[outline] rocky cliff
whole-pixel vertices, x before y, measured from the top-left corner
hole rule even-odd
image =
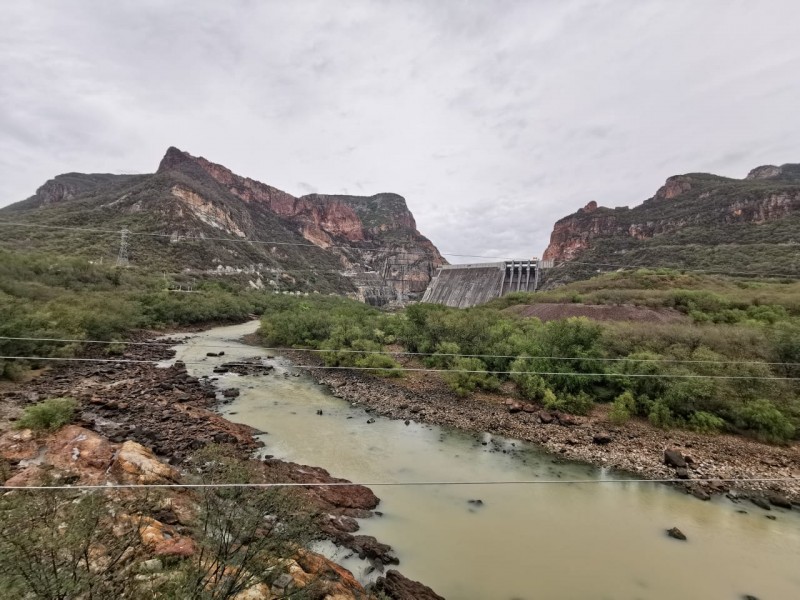
[[[345,292],[375,304],[402,302],[420,296],[437,267],[445,262],[434,245],[417,230],[415,221],[402,196],[385,192],[370,197],[316,194],[298,197],[261,182],[235,174],[226,167],[172,147],[168,149],[154,175],[62,174],[43,184],[31,198],[0,210],[0,219],[48,226],[16,229],[1,242],[22,248],[82,254],[94,260],[112,260],[116,250],[114,236],[56,229],[60,227],[94,228],[114,231],[128,227],[131,265],[147,268],[233,275],[247,274],[251,285],[283,291]]]
[[[727,272],[751,272],[769,274],[800,274],[797,246],[800,242],[800,164],[756,167],[742,180],[697,173],[670,177],[654,196],[635,207],[605,208],[592,201],[575,213],[556,221],[544,258],[567,264],[553,271],[553,276],[562,280],[575,279],[618,266],[671,266]]]

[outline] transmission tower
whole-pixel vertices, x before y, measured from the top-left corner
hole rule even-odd
[[[128,250],[128,243],[127,238],[129,231],[127,228],[123,228],[120,233],[121,235],[120,242],[120,246],[116,266],[119,267],[126,267],[129,265]]]

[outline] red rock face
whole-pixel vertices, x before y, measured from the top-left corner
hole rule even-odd
[[[616,230],[616,220],[613,216],[603,215],[598,215],[587,220],[584,215],[598,210],[596,202],[590,202],[584,209],[580,209],[576,214],[562,219],[557,222],[551,235],[550,242],[543,255],[543,260],[553,260],[557,262],[573,260],[579,256],[584,250],[590,246],[592,239]]]
[[[629,211],[611,211],[591,202],[575,213],[556,222],[543,258],[559,262],[575,260],[599,238],[631,238],[643,240],[677,231],[688,226],[712,227],[729,223],[750,223],[756,225],[785,218],[800,210],[800,193],[796,187],[787,187],[786,191],[776,192],[767,187],[762,191],[750,185],[737,190],[735,180],[722,180],[718,186],[711,177],[671,176],[651,199]],[[752,170],[746,180],[768,179],[785,173],[783,168],[766,166]],[[673,215],[668,207],[673,202],[678,203]],[[684,196],[691,191],[695,196]]]
[[[684,176],[672,176],[667,179],[664,186],[661,187],[656,193],[655,198],[659,200],[667,200],[675,198],[687,191],[691,189],[692,185],[688,178]]]
[[[265,205],[276,214],[296,222],[301,232],[310,242],[325,248],[333,244],[333,238],[343,238],[351,242],[366,240],[362,222],[351,207],[333,197],[319,196],[297,198],[283,191],[255,180],[237,175],[225,167],[211,162],[201,157],[194,157],[175,148],[169,148],[159,167],[159,172],[179,168],[184,165],[191,164],[198,166],[216,181],[226,187],[229,192],[245,202],[257,202]],[[413,217],[409,220],[413,225]]]

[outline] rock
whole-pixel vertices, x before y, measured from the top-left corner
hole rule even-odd
[[[682,454],[678,450],[674,449],[666,449],[664,452],[664,464],[671,467],[680,468],[686,468],[687,464]]]
[[[514,402],[512,404],[508,405],[508,412],[512,414],[518,413],[522,411],[524,406],[520,403]]]
[[[545,424],[549,424],[553,422],[554,418],[552,414],[546,411],[540,411],[537,416],[540,423]]]
[[[405,577],[394,569],[387,571],[386,575],[378,578],[374,585],[374,589],[392,600],[444,600],[444,598],[436,593],[430,588],[419,582],[411,580]]]
[[[689,474],[688,469],[683,467],[680,467],[676,469],[676,476],[680,479],[687,479],[689,478]]]
[[[112,474],[116,476],[121,483],[148,484],[153,483],[176,482],[180,478],[177,470],[160,461],[151,450],[133,441],[125,441],[119,450],[110,470]]]
[[[37,456],[39,449],[39,445],[33,434],[32,430],[27,429],[4,432],[0,437],[0,456],[11,462],[15,463],[24,460],[29,460],[33,459]]]
[[[766,518],[773,521],[777,519],[778,518],[774,515],[765,515]]]
[[[476,506],[483,506],[484,502],[480,499],[472,499],[468,500],[468,504],[470,504]]]
[[[686,535],[679,529],[677,527],[673,527],[673,528],[666,530],[668,536],[675,539],[682,541],[686,541],[687,539]]]
[[[751,502],[758,507],[768,511],[772,509],[769,503],[765,498],[758,496],[754,496],[750,498]]]
[[[218,355],[218,354],[213,352],[209,352],[205,354],[207,355],[205,356],[210,357],[217,357]]]
[[[592,440],[594,444],[601,445],[605,445],[610,443],[613,439],[611,435],[607,432],[599,432],[594,434]]]
[[[698,486],[691,487],[690,493],[696,498],[703,501],[709,501],[711,497],[707,491],[702,488]]]
[[[792,508],[792,504],[789,499],[782,495],[774,492],[767,495],[767,499],[769,502],[771,504],[778,507],[791,510]]]
[[[271,592],[281,597],[285,597],[291,592],[294,587],[294,580],[291,575],[287,573],[283,573],[273,581],[271,588]]]
[[[236,388],[228,388],[222,391],[222,393],[223,397],[228,398],[235,398],[239,396],[240,394],[240,390]]]
[[[375,423],[375,419],[373,418],[371,418],[366,421],[367,424],[371,424]]]
[[[359,535],[355,535],[350,541],[349,547],[358,553],[360,559],[376,560],[385,565],[394,564],[399,564],[399,559],[394,554],[391,546],[378,542],[373,536]]]
[[[142,572],[152,573],[159,572],[163,570],[163,564],[160,559],[154,558],[155,559],[144,560],[139,566],[139,571]]]

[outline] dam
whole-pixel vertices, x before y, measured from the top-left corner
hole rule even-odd
[[[541,270],[546,267],[543,260],[512,260],[500,262],[448,265],[441,266],[430,282],[422,298],[423,303],[443,304],[450,307],[465,308],[479,305],[513,292],[532,292],[537,290]]]

